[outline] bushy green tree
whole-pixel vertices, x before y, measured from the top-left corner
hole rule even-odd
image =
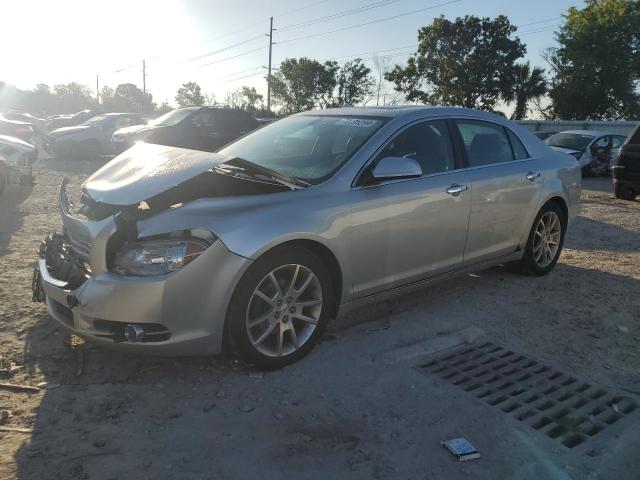
[[[338,96],[338,101],[341,106],[346,104],[353,105],[361,103],[371,94],[375,82],[371,75],[371,69],[364,64],[360,58],[344,63],[338,72],[337,76]]]
[[[182,85],[178,90],[175,99],[180,107],[193,106],[197,106],[205,104],[205,99],[202,93],[201,88],[196,82],[187,82]]]
[[[551,111],[552,117],[566,119],[609,119],[636,118],[640,113],[640,98],[636,87],[640,77],[640,0],[587,0],[584,9],[570,8],[557,36],[559,47],[548,51],[547,58],[552,67],[553,76],[549,95],[552,102]]]
[[[528,106],[530,101],[538,100],[547,93],[547,82],[544,75],[544,69],[537,67],[531,68],[530,63],[524,63],[516,64],[513,74],[512,82],[512,89],[506,92],[503,98],[507,102],[515,102],[515,107],[511,118],[515,120],[520,120],[525,118],[528,112]]]
[[[494,19],[468,16],[450,21],[441,16],[435,19],[432,24],[421,28],[418,33],[419,42],[417,52],[410,57],[404,67],[398,66],[386,74],[386,79],[394,83],[396,90],[405,94],[408,101],[418,100],[424,103],[461,106],[493,111],[500,99],[512,89],[512,81],[516,61],[526,53],[526,48],[517,37],[513,37],[516,29],[505,16],[499,16]]]
[[[326,108],[333,104],[333,93],[337,84],[336,75],[338,68],[337,62],[333,61],[322,63],[312,59],[303,57],[299,59],[286,59],[281,63],[277,72],[268,78],[274,100],[281,105],[284,113],[293,113],[311,109],[315,107]]]

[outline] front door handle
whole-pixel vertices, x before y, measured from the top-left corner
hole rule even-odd
[[[461,193],[469,189],[466,185],[452,184],[446,191],[447,193],[455,197],[459,196],[460,194]]]
[[[542,175],[538,172],[529,172],[525,177],[528,181],[533,182]]]

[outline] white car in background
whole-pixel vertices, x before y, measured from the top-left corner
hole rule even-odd
[[[555,150],[568,154],[577,159],[583,169],[583,173],[588,174],[609,174],[613,166],[615,160],[619,154],[622,144],[626,141],[626,136],[615,134],[610,132],[586,130],[572,130],[558,133],[546,139],[544,142]]]
[[[32,164],[37,160],[38,152],[37,148],[33,145],[18,138],[2,135],[0,135],[0,196],[7,186],[13,184],[30,185],[33,183]]]

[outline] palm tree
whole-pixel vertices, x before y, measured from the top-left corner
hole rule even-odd
[[[536,100],[545,95],[548,89],[547,81],[544,75],[545,69],[538,67],[531,69],[530,62],[514,65],[513,82],[512,87],[504,96],[504,100],[507,102],[515,101],[516,105],[511,118],[515,120],[521,120],[527,115],[527,107],[530,101]]]

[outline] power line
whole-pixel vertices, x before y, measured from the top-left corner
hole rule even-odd
[[[286,31],[312,25],[356,14],[398,2],[399,0],[380,0],[363,6],[329,15],[304,22],[302,22],[295,24],[287,25],[278,29],[280,31]]]
[[[198,65],[194,68],[200,68],[224,62],[246,55],[268,48],[267,46],[263,46],[247,51],[228,57],[210,62],[204,64]]]
[[[540,33],[550,31],[557,29],[560,25],[556,25],[552,26],[539,29],[530,30],[519,33],[518,35],[522,36],[524,35]]]
[[[212,56],[245,44],[253,41],[263,37],[263,33],[255,36],[225,47],[198,55],[184,61],[187,62],[195,61]]]
[[[552,17],[547,19],[536,21],[524,24],[518,25],[518,28],[544,23],[562,18],[562,16],[555,16],[557,17]]]
[[[436,8],[460,2],[463,0],[452,0],[438,4],[404,13],[386,17],[362,23],[328,31],[284,40],[279,42],[274,42],[277,44],[289,43],[295,41],[327,35],[360,27],[374,24],[387,21],[422,12]]]
[[[262,25],[264,21],[260,21],[251,24],[245,27],[211,38],[200,43],[202,45],[231,36],[249,30],[258,25]],[[293,14],[306,9],[311,8],[317,5],[328,2],[330,0],[321,0],[299,8],[284,13],[280,15],[276,15],[275,18],[279,18]]]

